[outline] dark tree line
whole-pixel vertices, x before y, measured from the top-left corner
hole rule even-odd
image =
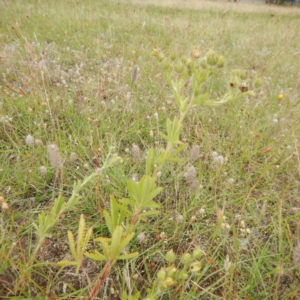
[[[289,4],[293,5],[297,4],[300,5],[300,0],[265,0],[265,3],[268,4],[274,4],[278,5],[283,4]],[[240,0],[227,0],[230,2],[240,2]],[[262,0],[261,2],[263,2]]]
[[[284,3],[291,4],[297,4],[297,0],[266,0],[264,1],[268,4],[286,4]],[[298,4],[300,4],[300,0],[298,2]]]

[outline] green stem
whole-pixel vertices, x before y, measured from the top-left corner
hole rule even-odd
[[[187,114],[192,107],[194,103],[194,102],[193,98],[189,103],[184,113],[181,114],[179,120],[179,125],[182,125],[185,118]],[[167,154],[171,153],[174,147],[174,144],[170,142],[168,142],[167,145],[165,152],[165,154]],[[165,161],[153,171],[152,177],[155,178],[156,178],[159,171],[161,171],[161,170],[163,166],[166,161]]]

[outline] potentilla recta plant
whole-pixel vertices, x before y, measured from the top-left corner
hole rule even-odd
[[[185,118],[191,110],[201,106],[217,107],[244,97],[255,96],[253,89],[258,87],[259,78],[249,78],[246,71],[238,70],[233,70],[223,96],[218,99],[214,99],[214,89],[210,87],[214,77],[218,77],[224,65],[224,57],[211,50],[201,57],[199,49],[195,48],[189,56],[167,55],[157,49],[153,51],[153,55],[157,60],[172,91],[179,114],[166,120],[166,131],[159,134],[165,141],[165,147],[155,150],[153,146],[148,151],[145,166],[145,172],[138,182],[133,180],[127,180],[128,198],[118,199],[111,195],[110,208],[103,212],[104,219],[111,237],[97,237],[93,240],[100,245],[100,250],[89,252],[85,251],[92,233],[92,228],[86,230],[84,216],[81,216],[77,237],[76,246],[73,234],[69,231],[68,236],[71,251],[74,261],[59,261],[60,266],[75,265],[77,273],[85,256],[96,261],[105,261],[106,263],[97,281],[91,288],[87,299],[93,299],[96,295],[104,281],[108,276],[114,264],[119,260],[128,260],[137,256],[137,252],[130,253],[126,250],[132,239],[139,230],[139,223],[147,220],[149,216],[160,215],[160,206],[155,200],[163,188],[157,186],[157,179],[160,175],[166,163],[178,160],[178,154],[187,145],[180,140]],[[157,273],[158,277],[148,295],[145,299],[155,299],[163,293],[172,288],[180,281],[181,285],[192,274],[197,273],[201,267],[198,254],[183,256],[183,268],[179,269],[174,266],[175,259],[169,257],[173,255],[171,250],[166,259],[170,266],[162,269]],[[127,299],[139,299],[140,294],[128,296],[124,292],[123,297]],[[103,176],[106,168],[102,168],[98,175]]]

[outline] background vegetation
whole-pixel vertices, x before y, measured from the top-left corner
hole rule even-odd
[[[97,291],[97,299],[127,299],[144,299],[157,285],[161,271],[173,264],[180,269],[186,254],[196,250],[200,263],[199,270],[182,281],[178,280],[154,299],[296,299],[300,297],[299,266],[300,262],[299,191],[300,160],[299,151],[299,102],[300,62],[299,9],[258,5],[196,1],[78,1],[74,0],[52,1],[5,1],[0,4],[0,57],[1,63],[0,142],[0,294],[2,298],[25,299],[86,299],[103,274],[104,264],[76,253],[79,265],[63,267],[57,262],[74,260],[74,254],[69,248],[68,229],[76,236],[85,227],[92,227],[92,238],[85,248],[90,252],[101,248],[94,238],[112,236],[103,210],[110,211],[110,196],[120,199],[129,196],[127,180],[139,182],[145,172],[145,158],[151,146],[158,152],[167,144],[159,132],[166,133],[166,119],[176,117],[178,113],[171,87],[164,75],[163,66],[152,54],[154,48],[167,56],[190,57],[196,48],[202,58],[211,49],[225,57],[225,67],[208,81],[206,90],[214,100],[220,100],[230,84],[231,70],[244,70],[246,85],[255,78],[261,82],[254,89],[255,97],[247,97],[216,108],[203,106],[189,111],[180,138],[187,145],[177,156],[181,160],[166,163],[157,178],[157,185],[164,189],[153,200],[160,205],[158,214],[136,224],[135,234],[123,254],[139,252],[136,257],[115,263]],[[42,211],[48,216],[49,230],[43,226]],[[165,254],[172,249],[176,258],[165,258]],[[86,226],[80,218],[82,213],[85,217]],[[81,229],[77,230],[80,219]]]

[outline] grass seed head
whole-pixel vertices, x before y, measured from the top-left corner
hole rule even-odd
[[[193,161],[197,160],[200,156],[200,147],[198,145],[194,145],[192,148],[190,153],[190,157],[191,161]]]
[[[188,183],[192,183],[196,177],[197,175],[197,170],[193,165],[189,167],[187,171],[184,175]]]
[[[140,155],[140,150],[139,146],[134,144],[132,147],[131,152],[133,157],[137,162],[140,161],[141,156]]]
[[[70,154],[69,161],[72,163],[76,162],[77,158],[77,154],[74,152],[73,152]]]
[[[134,65],[132,69],[131,77],[132,81],[133,84],[137,79],[138,75],[138,71],[139,69],[137,65]]]
[[[39,173],[42,175],[45,175],[47,172],[47,168],[45,166],[41,166],[39,169]]]
[[[146,234],[143,232],[142,232],[138,234],[137,239],[140,244],[144,243],[146,239]]]
[[[62,162],[58,146],[55,144],[52,144],[48,145],[48,154],[51,166],[56,169],[58,169],[62,167]]]
[[[35,140],[33,136],[29,135],[27,135],[25,139],[25,142],[27,146],[32,146],[34,144]]]

